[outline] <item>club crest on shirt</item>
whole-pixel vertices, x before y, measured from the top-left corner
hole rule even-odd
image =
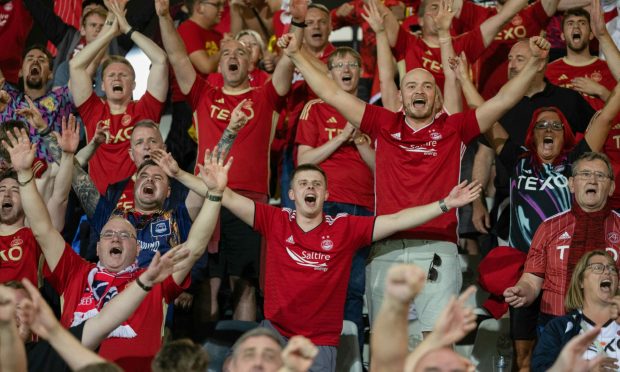
[[[125,113],[121,119],[121,123],[123,126],[127,126],[131,124],[132,119],[131,115]]]
[[[321,242],[321,248],[326,251],[331,251],[329,250],[333,249],[333,241],[329,239],[329,236],[325,236],[327,237],[322,237],[323,240]]]
[[[16,246],[22,246],[23,244],[23,240],[21,238],[17,237],[16,237],[11,241],[10,245],[11,247]]]
[[[598,71],[594,71],[590,76],[591,79],[597,82],[600,82],[602,80],[602,76],[600,72]]]
[[[170,225],[170,221],[168,220],[164,220],[166,221],[160,221],[153,224],[151,224],[151,232],[152,236],[156,237],[159,236],[165,236],[170,235],[171,231]]]
[[[518,26],[522,24],[523,22],[523,21],[522,17],[518,14],[516,15],[515,15],[511,21],[511,22],[514,26]]]
[[[610,243],[615,244],[619,242],[620,240],[620,234],[616,232],[611,232],[609,233],[608,234],[607,239]]]
[[[434,130],[430,132],[430,138],[435,141],[438,141],[442,139],[442,135]]]

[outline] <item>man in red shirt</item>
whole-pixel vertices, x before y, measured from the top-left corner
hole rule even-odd
[[[538,0],[519,11],[508,23],[506,23],[480,58],[480,67],[478,77],[478,89],[483,97],[487,99],[495,95],[507,80],[508,72],[508,63],[506,57],[512,46],[521,39],[530,37],[540,34],[540,31],[545,29],[549,21],[550,17],[554,15],[558,7],[559,0]],[[459,33],[468,31],[477,27],[489,18],[497,14],[506,5],[506,0],[501,0],[497,2],[495,7],[485,7],[468,0],[456,0],[453,4],[455,11],[454,27]]]
[[[537,70],[544,65],[549,46],[545,39],[537,37],[530,39],[532,54],[521,73],[505,85],[498,94],[475,110],[452,115],[440,112],[438,89],[431,73],[420,68],[409,71],[401,81],[401,96],[405,112],[395,113],[363,102],[340,89],[337,84],[320,73],[299,50],[298,40],[292,34],[281,40],[281,45],[310,85],[325,102],[332,105],[354,126],[369,134],[377,145],[375,188],[377,215],[393,213],[407,206],[418,205],[438,199],[447,193],[450,185],[458,183],[460,171],[460,154],[466,144],[488,129],[520,99]],[[461,277],[456,244],[457,217],[454,211],[435,219],[416,229],[407,229],[372,247],[368,281],[372,284],[368,293],[371,318],[378,310],[382,300],[383,279],[389,267],[396,262],[414,263],[429,268],[430,283],[415,301],[422,332],[430,331],[438,314],[452,295],[460,292]]]
[[[220,45],[223,35],[215,29],[221,19],[225,2],[221,0],[189,0],[185,2],[189,12],[189,18],[180,24],[177,30],[182,39],[191,62],[196,71],[203,79],[209,74],[217,72],[220,55]],[[173,113],[173,124],[166,139],[166,143],[170,151],[184,169],[189,170],[196,159],[196,144],[187,131],[191,127],[193,111],[185,99],[185,95],[180,90],[173,73],[171,73],[172,77],[171,87],[172,91]]]
[[[108,185],[130,176],[136,171],[136,167],[129,157],[130,137],[134,124],[140,120],[147,119],[159,122],[168,90],[168,73],[166,55],[153,41],[134,29],[128,24],[122,11],[116,3],[111,3],[111,11],[116,17],[109,29],[88,45],[70,61],[70,89],[76,106],[84,122],[89,142],[94,135],[98,123],[103,123],[110,128],[110,143],[102,144],[89,163],[89,172],[100,194],[104,194]],[[135,87],[135,73],[131,65],[125,58],[118,56],[110,56],[103,64],[102,72],[105,100],[100,99],[93,91],[91,79],[87,68],[114,37],[118,36],[122,32],[129,36],[152,61],[145,95],[138,101],[132,101],[132,93]]]
[[[505,301],[515,307],[529,306],[538,296],[542,292],[539,320],[539,327],[543,327],[551,319],[565,314],[564,300],[575,264],[585,252],[603,248],[615,258],[616,264],[620,264],[620,214],[611,210],[607,201],[614,191],[614,176],[610,161],[604,154],[591,152],[583,154],[572,166],[572,176],[569,180],[569,187],[576,201],[571,209],[546,220],[535,233],[525,265],[524,272],[516,285],[508,288],[504,292]]]
[[[74,252],[53,227],[49,215],[35,186],[31,166],[34,156],[34,149],[29,142],[27,134],[22,130],[18,136],[9,135],[9,151],[13,166],[17,173],[23,209],[46,260],[44,270],[46,277],[64,300],[61,321],[64,326],[78,325],[97,314],[103,306],[145,271],[137,267],[136,259],[139,249],[135,228],[126,220],[120,216],[112,217],[103,227],[97,247],[99,259],[97,264],[87,262]],[[126,370],[146,370],[161,345],[165,309],[190,283],[188,275],[192,266],[201,257],[216,224],[220,209],[221,196],[228,180],[223,176],[215,183],[211,182],[211,194],[207,196],[184,244],[191,253],[179,264],[182,268],[161,283],[152,287],[138,279],[136,283],[146,291],[152,291],[128,321],[114,330],[101,346],[100,352],[103,357],[114,361]],[[72,163],[74,154],[63,154]]]
[[[581,93],[585,100],[596,110],[600,110],[605,104],[611,92],[617,84],[616,78],[620,72],[620,55],[614,45],[604,42],[609,36],[606,29],[602,35],[591,30],[597,27],[599,22],[600,12],[593,14],[592,21],[589,12],[581,8],[574,8],[566,11],[562,20],[562,38],[566,43],[566,57],[554,61],[547,66],[545,76],[552,83],[564,87],[573,89]],[[620,118],[616,118],[603,150],[610,158],[614,167],[614,171],[616,182],[620,182],[617,178],[620,174],[620,128],[615,127],[620,123]],[[599,36],[604,40],[600,44],[607,60],[606,62],[591,54],[589,49],[590,41]],[[609,201],[612,208],[616,209],[620,208],[620,195],[617,191]],[[615,51],[609,49],[613,47]]]
[[[437,86],[443,89],[445,79],[441,62],[440,43],[437,26],[433,19],[439,9],[440,0],[424,0],[421,5],[418,17],[422,30],[421,36],[414,35],[404,28],[399,26],[393,14],[386,12],[385,26],[389,41],[394,53],[396,60],[405,60],[406,71],[416,68],[421,67],[431,72],[435,79]],[[481,56],[486,48],[490,46],[496,36],[508,21],[512,19],[521,9],[527,5],[527,1],[521,0],[509,0],[502,8],[500,12],[484,21],[481,25],[468,32],[452,38],[454,49],[457,55],[464,52],[469,62],[473,63]]]
[[[445,213],[449,210],[467,204],[480,193],[481,185],[462,183],[454,187],[446,197],[426,205],[401,210],[396,213],[374,217],[354,216],[344,213],[331,216],[323,213],[324,202],[329,196],[326,176],[322,169],[313,164],[302,164],[295,169],[288,194],[295,203],[295,210],[285,208],[281,209],[253,201],[226,188],[223,197],[223,205],[247,224],[267,238],[265,285],[265,319],[261,326],[273,329],[286,339],[296,335],[304,335],[320,348],[311,370],[320,371],[334,371],[342,324],[345,295],[352,257],[357,249],[401,231],[417,226]],[[226,174],[230,163],[226,167],[213,156],[210,162],[206,160],[201,174],[209,191],[216,186],[216,180]],[[204,195],[206,189],[193,190]]]
[[[370,137],[353,127],[336,109],[319,99],[315,99],[306,104],[299,120],[296,137],[298,148],[297,164],[309,163],[319,165],[325,172],[330,182],[330,195],[324,207],[325,214],[334,215],[341,213],[348,213],[353,215],[370,216],[374,208],[374,185],[373,181],[374,159],[374,150],[371,145]],[[345,308],[345,319],[355,322],[358,328],[359,344],[361,348],[364,343],[364,327],[362,311],[365,286],[365,264],[368,254],[368,247],[354,255]],[[328,63],[329,75],[341,88],[349,93],[357,96],[362,61],[360,55],[353,49],[346,47],[339,47],[329,56]]]
[[[252,88],[249,82],[248,72],[250,53],[247,47],[238,40],[228,40],[221,45],[220,71],[224,79],[224,87],[214,87],[197,74],[170,17],[167,0],[157,0],[156,5],[163,42],[182,93],[188,95],[188,101],[195,112],[195,122],[198,138],[198,160],[202,159],[206,149],[214,147],[228,125],[232,110],[243,100],[251,100],[253,105],[248,114],[249,121],[239,132],[231,154],[240,165],[233,169],[230,176],[230,187],[254,200],[266,202],[268,198],[269,170],[269,150],[277,115],[284,106],[284,96],[289,92],[294,68],[288,57],[282,58],[275,69],[272,80],[260,87]],[[254,320],[256,316],[255,291],[258,277],[261,237],[224,209],[222,215],[220,249],[217,255],[210,255],[209,270],[212,282],[212,315],[217,315],[217,295],[221,281],[226,273],[230,276],[234,293],[241,295],[232,301],[237,304],[233,317],[242,320]]]

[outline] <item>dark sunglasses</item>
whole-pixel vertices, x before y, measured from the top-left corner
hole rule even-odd
[[[428,273],[427,279],[428,281],[433,282],[437,280],[438,276],[438,272],[436,268],[436,267],[440,267],[442,263],[441,257],[436,254],[434,254],[432,261],[429,268]]]

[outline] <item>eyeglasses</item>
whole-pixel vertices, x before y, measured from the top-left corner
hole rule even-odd
[[[346,66],[347,66],[351,69],[356,69],[360,67],[360,65],[359,63],[355,61],[356,62],[347,62],[349,63],[341,62],[331,64],[331,69],[342,69]]]
[[[433,258],[429,267],[427,279],[428,281],[433,282],[437,280],[438,276],[438,272],[436,268],[436,267],[440,267],[442,263],[441,257],[436,254],[434,254]]]
[[[534,128],[537,129],[546,129],[550,128],[553,130],[558,131],[562,131],[564,126],[564,124],[560,121],[552,121],[542,120],[537,122],[536,121]]]
[[[222,2],[214,3],[207,1],[201,1],[202,4],[205,4],[210,5],[218,9],[220,9],[224,8],[224,3]]]
[[[594,179],[597,181],[602,181],[607,179],[611,177],[610,176],[602,172],[595,172],[586,170],[584,171],[576,172],[573,176],[584,180],[590,180]]]
[[[593,273],[598,274],[602,274],[606,268],[610,273],[614,274],[618,274],[618,270],[616,266],[614,265],[606,265],[602,263],[593,263],[588,265],[585,267],[591,269]]]
[[[131,233],[127,231],[122,231],[106,230],[101,233],[100,236],[101,239],[110,240],[117,236],[119,240],[123,240],[123,241],[131,239],[136,239],[136,236]]]

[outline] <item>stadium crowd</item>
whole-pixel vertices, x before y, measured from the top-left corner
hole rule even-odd
[[[599,371],[620,369],[620,265],[620,49],[620,0],[501,0],[483,4],[468,0],[351,0],[331,9],[317,0],[0,0],[0,371],[337,371],[343,323],[353,323],[357,359],[369,351],[363,369],[379,371],[485,371],[477,361],[455,352],[453,345],[474,334],[484,319],[509,319],[512,359],[495,367],[516,371]],[[330,42],[333,30],[351,26],[363,36],[350,47]],[[225,324],[232,324],[227,351],[219,361],[206,344],[220,337]],[[478,277],[477,286],[463,286],[466,269]]]

